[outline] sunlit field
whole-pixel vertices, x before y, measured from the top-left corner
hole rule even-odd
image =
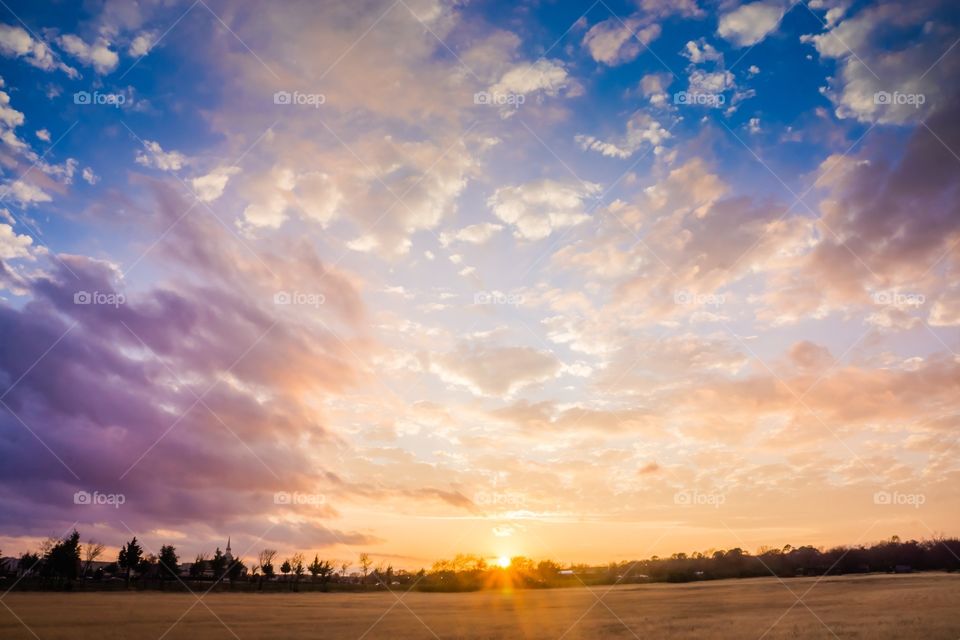
[[[960,637],[960,576],[948,574],[790,579],[784,582],[770,578],[678,585],[652,585],[503,592],[491,591],[463,594],[386,593],[354,594],[210,594],[201,600],[189,594],[129,593],[51,594],[11,593],[3,601],[9,608],[0,609],[0,639],[166,638],[171,639],[364,638],[433,638],[484,639],[515,638],[583,639],[604,638],[894,638],[955,639]]]

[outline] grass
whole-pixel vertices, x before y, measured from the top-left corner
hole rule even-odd
[[[900,576],[882,575],[790,579],[783,583],[773,578],[734,580],[677,585],[661,584],[608,587],[449,594],[411,593],[394,595],[389,593],[209,594],[199,603],[194,595],[155,593],[11,593],[4,597],[0,606],[0,637],[5,640],[58,639],[230,639],[451,638],[464,639],[539,638],[576,640],[602,638],[916,638],[957,640],[960,636],[960,574],[917,574]],[[804,599],[800,604],[791,592]]]

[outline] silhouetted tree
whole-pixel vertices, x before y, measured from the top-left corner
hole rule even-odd
[[[71,581],[76,579],[79,574],[81,563],[80,535],[75,529],[73,532],[52,546],[48,551],[45,557],[44,568],[45,573]]]
[[[246,568],[243,562],[240,558],[235,558],[234,560],[227,569],[227,574],[231,582],[231,585],[241,577],[245,568]]]
[[[161,547],[158,562],[163,580],[169,577],[176,578],[179,576],[179,559],[174,546],[170,545],[165,545]]]
[[[193,563],[190,567],[189,572],[190,577],[196,579],[202,578],[208,562],[207,554],[200,552],[202,553],[197,554]]]
[[[226,568],[227,560],[225,556],[218,546],[215,551],[214,555],[210,561],[210,566],[213,572],[214,580],[220,580],[223,576]]]
[[[118,557],[118,565],[122,568],[126,570],[126,582],[128,586],[131,578],[131,572],[139,567],[142,559],[143,550],[135,537],[121,548]]]
[[[333,567],[329,561],[320,561],[316,554],[314,560],[308,568],[314,579],[319,578],[325,589],[328,581],[333,572]]]
[[[276,555],[277,551],[273,549],[265,549],[258,555],[258,565],[263,573],[263,577],[267,578],[268,580],[274,576],[274,569],[273,562]],[[258,588],[262,588],[262,577],[258,583]]]
[[[35,572],[40,569],[41,559],[40,555],[35,553],[26,552],[21,555],[17,565],[18,571],[21,576],[31,572]]]

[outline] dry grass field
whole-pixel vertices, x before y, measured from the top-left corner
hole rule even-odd
[[[409,593],[400,601],[392,594],[210,594],[200,603],[190,594],[132,593],[10,593],[0,605],[0,638],[7,640],[166,639],[296,639],[421,638],[492,639],[508,638],[585,639],[608,638],[912,638],[957,640],[960,636],[960,575],[927,574],[923,575],[836,577],[820,580],[804,578],[785,581],[794,594],[803,598],[802,604],[775,578],[674,585],[659,584],[608,588],[453,594]]]

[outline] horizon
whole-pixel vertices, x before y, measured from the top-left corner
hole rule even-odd
[[[907,544],[912,542],[942,544],[946,541],[954,541],[960,538],[943,533],[939,533],[923,539],[902,538],[896,534],[883,538],[859,541],[854,544],[816,545],[795,545],[788,543],[780,545],[761,545],[753,550],[739,547],[709,547],[701,549],[683,550],[675,549],[671,553],[613,558],[603,561],[584,562],[573,559],[519,554],[512,555],[486,555],[463,551],[441,558],[434,558],[418,565],[394,566],[392,556],[380,556],[375,553],[369,553],[372,564],[372,571],[378,571],[377,566],[389,566],[392,570],[414,573],[422,569],[429,572],[438,565],[456,558],[464,558],[484,561],[488,570],[509,569],[517,559],[535,562],[554,561],[559,567],[574,568],[581,567],[596,568],[607,567],[613,564],[640,563],[674,558],[679,554],[690,560],[700,555],[708,559],[716,552],[738,549],[749,557],[756,557],[771,552],[786,553],[788,549],[795,550],[810,548],[823,552],[861,548],[868,548],[888,543]],[[291,549],[286,554],[277,552],[276,566],[299,553],[308,563],[312,556],[330,563],[335,572],[347,562],[347,575],[359,575],[361,568],[356,559],[326,557],[320,552]],[[218,550],[226,554],[230,545],[211,549],[185,549],[176,545],[171,545],[176,552],[181,566],[191,564],[202,554],[208,562]],[[116,547],[107,544],[95,560],[90,561],[94,565],[116,564],[116,557],[129,540],[125,540]],[[257,548],[245,554],[231,554],[234,560],[252,573],[257,569],[257,555],[263,549]],[[0,558],[9,559],[19,559],[25,554],[33,553],[42,556],[42,549],[30,548],[13,554],[1,553]],[[142,555],[156,559],[159,555],[160,548],[154,549],[144,546]],[[81,535],[81,551],[87,545],[86,538]],[[61,537],[54,540],[51,536],[50,543],[65,539]],[[142,544],[137,535],[130,538]],[[952,554],[949,546],[944,547]]]
[[[73,529],[114,549],[136,535],[149,553],[174,544],[185,562],[232,539],[234,554],[249,561],[263,548],[354,562],[361,553],[413,570],[468,550],[486,559],[524,557],[594,565],[709,549],[855,546],[891,538],[926,540],[960,531],[960,6],[945,0],[870,2],[855,0],[632,0],[585,3],[428,0],[294,1],[266,8],[248,0],[17,2],[0,5],[0,555],[27,552]]]

